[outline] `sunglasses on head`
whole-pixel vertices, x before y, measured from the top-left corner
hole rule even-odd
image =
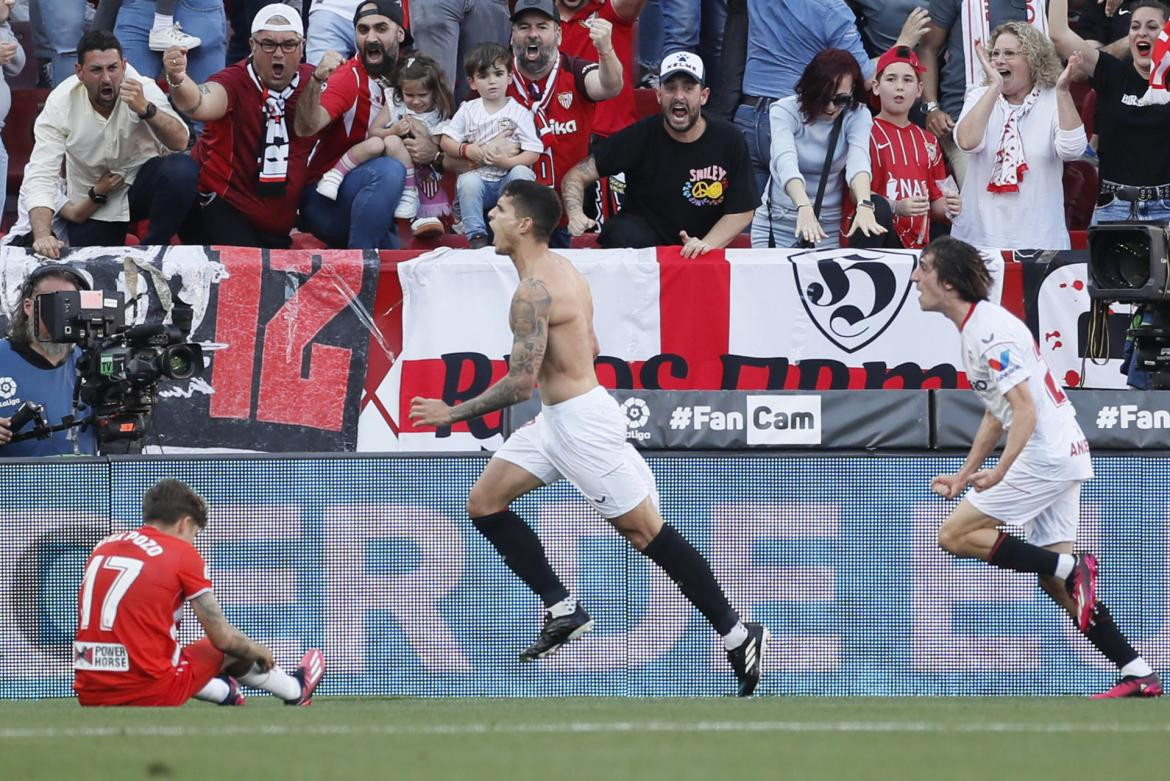
[[[831,99],[832,104],[839,107],[850,107],[854,102],[854,98],[852,94],[846,93],[842,93],[833,96]]]

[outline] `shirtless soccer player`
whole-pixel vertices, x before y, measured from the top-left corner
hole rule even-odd
[[[1026,325],[1004,308],[987,300],[991,279],[978,250],[966,243],[946,236],[928,244],[912,277],[918,288],[922,310],[943,313],[960,330],[962,358],[968,381],[987,410],[959,473],[939,475],[932,480],[932,490],[949,500],[973,486],[939,529],[938,545],[955,556],[980,559],[1001,568],[1037,574],[1039,585],[1055,603],[1070,614],[1078,630],[1121,671],[1119,683],[1096,698],[1160,696],[1163,690],[1158,676],[1122,635],[1105,605],[1096,599],[1097,559],[1091,554],[1072,555],[1079,525],[1079,502],[1082,483],[1093,476],[1089,449],[1069,399],[1053,379]],[[984,469],[983,464],[1006,429],[1008,437],[996,466]],[[1000,530],[1004,524],[1023,530],[1024,540]]]
[[[656,483],[646,463],[626,440],[626,420],[615,400],[598,384],[593,363],[599,349],[592,325],[593,307],[588,283],[566,259],[549,251],[548,240],[562,212],[555,191],[527,180],[508,183],[489,216],[497,253],[510,256],[521,278],[511,303],[509,319],[514,338],[508,374],[482,394],[453,408],[437,399],[413,398],[410,416],[417,425],[443,426],[476,417],[529,398],[538,381],[544,408],[533,424],[516,431],[492,457],[468,496],[468,511],[475,526],[501,554],[505,563],[542,601],[548,613],[539,638],[520,654],[523,660],[541,659],[593,627],[593,620],[553,572],[537,534],[508,506],[520,496],[564,476],[638,551],[660,566],[721,635],[742,696],[751,696],[759,681],[769,633],[761,624],[740,622],[703,556],[659,516]]]

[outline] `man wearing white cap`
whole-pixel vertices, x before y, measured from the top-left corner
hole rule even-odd
[[[683,257],[694,257],[725,246],[750,224],[758,200],[755,194],[754,175],[745,139],[735,126],[717,117],[704,116],[701,112],[709,97],[703,60],[696,54],[677,51],[662,60],[658,90],[661,115],[647,117],[609,137],[596,140],[591,153],[564,177],[562,189],[571,234],[579,235],[596,224],[585,216],[582,203],[585,187],[600,177],[625,172],[627,187],[621,211],[606,221],[599,242],[606,247],[646,247],[681,244]]]
[[[250,57],[222,70],[200,85],[188,76],[186,51],[176,47],[164,51],[163,61],[174,105],[192,119],[206,123],[192,155],[200,167],[199,189],[202,205],[202,243],[279,248],[289,246],[301,192],[305,185],[308,159],[316,137],[296,135],[293,121],[297,100],[313,77],[313,66],[301,63],[304,45],[303,24],[300,14],[287,4],[275,3],[262,7],[251,24]]]

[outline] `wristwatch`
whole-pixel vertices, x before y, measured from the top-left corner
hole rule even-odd
[[[858,202],[857,206],[860,208],[863,207],[874,211],[875,206],[872,200],[867,199]]]
[[[136,115],[142,120],[149,120],[155,116],[158,110],[156,105],[149,101],[146,110],[142,113]]]
[[[936,110],[941,110],[940,104],[936,101],[928,101],[924,103],[924,111],[928,114]]]
[[[100,204],[104,204],[108,202],[108,195],[98,194],[91,185],[88,192],[88,197],[95,203]]]

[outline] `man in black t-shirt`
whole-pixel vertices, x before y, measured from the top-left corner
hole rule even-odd
[[[758,202],[749,153],[742,135],[731,123],[700,113],[711,92],[704,84],[704,66],[697,54],[678,52],[666,57],[661,66],[658,94],[662,115],[645,118],[609,137],[595,141],[591,155],[568,172],[562,181],[562,191],[571,234],[580,235],[597,224],[582,211],[585,187],[602,177],[625,172],[627,187],[620,212],[605,222],[598,242],[604,247],[646,247],[683,244],[683,257],[694,257],[725,246],[749,225]]]

